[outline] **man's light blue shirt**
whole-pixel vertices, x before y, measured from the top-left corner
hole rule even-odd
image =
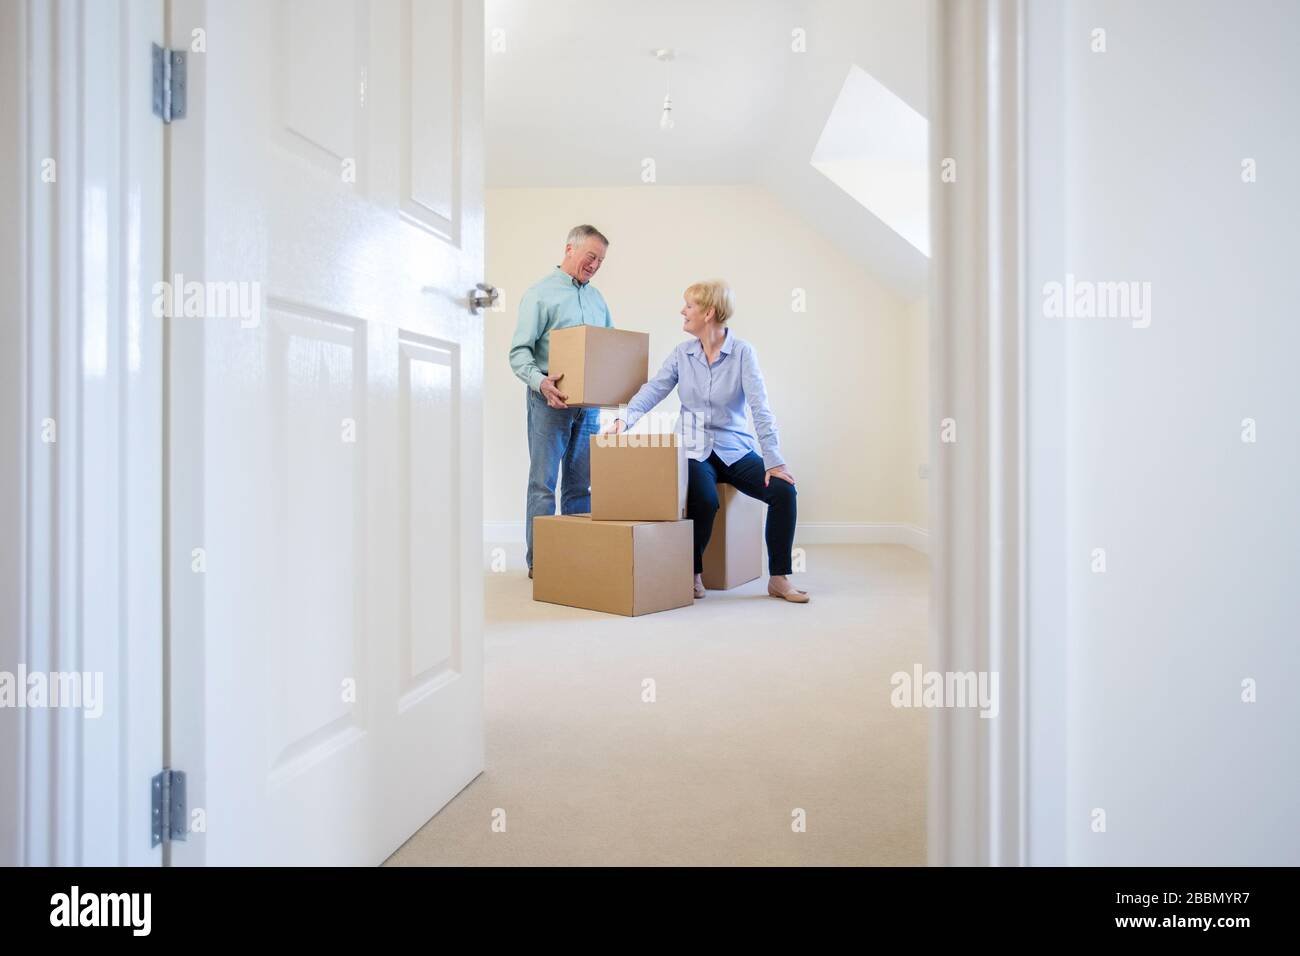
[[[520,301],[517,324],[509,355],[511,368],[517,376],[535,391],[539,390],[541,381],[547,374],[549,354],[549,334],[553,329],[584,325],[613,328],[609,308],[598,290],[588,283],[580,283],[557,266],[552,273],[530,287]]]
[[[624,419],[627,430],[666,397],[676,385],[682,409],[681,430],[689,458],[705,461],[713,451],[729,466],[750,452],[760,452],[767,470],[783,464],[774,416],[769,408],[764,381],[754,348],[746,341],[736,338],[728,328],[718,359],[710,366],[697,337],[677,346],[654,377],[638,391],[628,405]],[[757,437],[749,429],[745,414],[747,406],[752,416]]]

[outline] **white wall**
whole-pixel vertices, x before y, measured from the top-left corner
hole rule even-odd
[[[694,280],[720,276],[734,284],[738,305],[733,331],[757,346],[781,436],[783,453],[800,486],[800,541],[808,542],[821,525],[821,540],[860,533],[864,524],[910,525],[920,520],[911,499],[918,463],[910,396],[924,392],[910,381],[908,323],[916,320],[905,302],[850,261],[827,240],[758,187],[669,187],[646,185],[630,188],[489,190],[487,197],[487,275],[503,292],[505,311],[486,313],[484,514],[489,540],[522,533],[527,464],[524,386],[512,375],[507,358],[519,296],[560,261],[566,230],[578,222],[592,222],[612,239],[608,257],[595,282],[609,302],[617,327],[650,332],[652,372],[682,338],[680,312],[682,291]],[[807,312],[792,311],[793,289],[805,289]],[[676,410],[675,394],[660,408]]]
[[[929,531],[929,477],[922,478],[918,468],[925,466],[928,474],[930,437],[938,428],[937,422],[932,419],[929,408],[929,300],[923,296],[909,303],[905,325],[904,346],[905,386],[907,390],[903,405],[908,415],[905,440],[908,451],[905,457],[913,465],[903,477],[905,519],[911,526]]]
[[[1047,859],[1074,864],[1300,864],[1300,829],[1293,816],[1300,792],[1297,599],[1300,570],[1300,390],[1294,364],[1300,351],[1300,272],[1295,263],[1300,205],[1296,92],[1300,87],[1300,8],[1293,3],[1085,2],[1068,2],[1059,23],[1064,62],[1046,56],[1029,78],[1030,100],[1060,84],[1065,106],[1030,119],[1030,158],[1054,155],[1061,161],[1030,190],[1031,209],[1059,205],[1059,216],[1030,219],[1031,292],[1050,279],[1133,280],[1152,283],[1151,323],[1140,329],[1121,319],[1046,319],[1030,298],[1031,337],[1048,346],[1037,393],[1060,417],[1034,426],[1047,442],[1031,446],[1030,476],[1060,474],[1064,483],[1065,579],[1031,575],[1029,605],[1058,607],[1064,630],[1040,626],[1031,632],[1030,660],[1048,661],[1063,677],[1068,703],[1040,699],[1030,718],[1058,728],[1065,764],[1031,762],[1030,807],[1061,805],[1063,817],[1034,815],[1029,842]],[[1040,501],[1030,511],[1031,552],[1050,553],[1058,515]],[[1243,184],[1240,163],[1249,156],[1258,162],[1258,182]],[[1258,421],[1258,442],[1242,442],[1242,418]],[[1106,29],[1107,52],[1090,52],[1091,31]],[[1242,680],[1258,682],[1258,702],[1242,703]],[[1090,828],[1094,807],[1106,812],[1105,833]],[[1092,571],[1095,548],[1105,548],[1106,573]]]

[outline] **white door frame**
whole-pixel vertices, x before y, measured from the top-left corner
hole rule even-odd
[[[162,853],[150,843],[150,779],[162,766],[162,327],[151,315],[152,284],[162,275],[162,128],[151,114],[151,41],[162,41],[163,0],[97,2],[28,0],[0,5],[4,74],[0,89],[0,160],[10,177],[0,191],[0,210],[16,228],[4,230],[0,259],[7,301],[0,364],[0,670],[21,666],[29,673],[102,673],[102,715],[91,720],[84,708],[0,708],[0,863],[16,865],[159,865]]]
[[[1062,862],[1065,682],[1063,651],[1030,660],[1028,633],[1056,635],[1034,647],[1064,645],[1064,601],[1028,606],[1029,568],[1034,567],[1036,594],[1052,593],[1064,562],[1064,468],[1027,473],[1028,447],[1061,449],[1064,356],[1054,331],[1028,321],[1027,303],[1035,301],[1029,279],[1060,253],[1060,188],[1048,179],[1061,160],[1058,136],[1063,90],[1050,80],[1060,72],[1061,14],[1056,4],[1036,4],[1032,21],[1026,0],[932,0],[931,155],[935,186],[932,205],[931,354],[932,461],[936,463],[931,506],[933,534],[932,657],[939,672],[990,672],[999,675],[999,714],[982,719],[974,708],[936,709],[932,721],[928,833],[929,861],[936,865],[1013,865]],[[938,174],[945,160],[956,160],[956,181],[944,182]],[[943,420],[952,419],[956,441],[943,441]],[[1063,449],[1038,460],[1062,463]],[[1026,149],[1031,126],[1035,152]]]
[[[931,308],[931,407],[935,422],[931,459],[935,464],[932,509],[932,657],[939,672],[993,672],[1008,664],[1002,654],[1018,649],[1019,515],[1004,508],[1009,483],[1021,479],[1007,455],[1018,448],[1019,381],[996,377],[993,370],[1019,339],[1019,311],[1004,281],[1018,254],[1014,183],[1017,138],[1013,118],[1002,112],[1008,61],[995,58],[989,46],[1017,36],[999,15],[1014,5],[991,0],[935,0],[932,19],[931,166],[933,170]],[[975,709],[941,708],[932,713],[928,859],[936,865],[975,865],[1018,860],[1019,828],[1006,833],[1005,785],[1018,795],[1018,714],[1011,681],[999,680],[999,717],[985,721]],[[945,182],[939,173],[946,166],[956,175]]]

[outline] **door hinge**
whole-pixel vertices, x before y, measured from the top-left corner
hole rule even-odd
[[[164,123],[170,123],[174,120],[185,118],[187,110],[187,81],[186,52],[182,50],[167,50],[155,43],[152,47],[152,86],[153,114],[161,118]]]
[[[185,841],[187,836],[186,778],[184,772],[167,769],[156,775],[152,780],[152,847],[174,840]]]

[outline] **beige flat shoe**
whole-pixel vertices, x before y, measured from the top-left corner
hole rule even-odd
[[[768,587],[768,592],[770,596],[777,597],[793,603],[809,603],[810,597],[806,591],[794,587],[787,582],[785,590],[778,589],[769,578]]]
[[[700,576],[696,576],[694,583],[694,596],[697,600],[706,597],[706,591]]]

